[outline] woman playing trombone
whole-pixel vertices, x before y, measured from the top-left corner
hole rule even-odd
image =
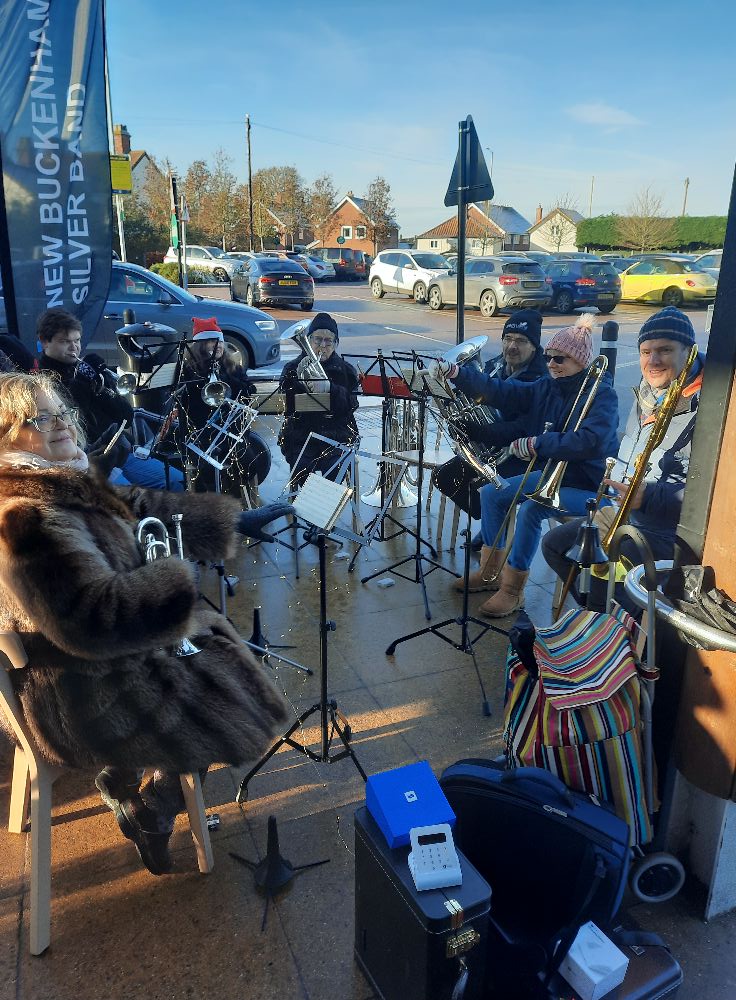
[[[528,434],[509,445],[513,456],[529,462],[527,477],[512,477],[501,490],[492,485],[481,488],[481,531],[483,539],[480,567],[469,579],[471,592],[496,591],[479,609],[488,618],[504,617],[523,607],[525,586],[532,561],[540,542],[542,521],[558,513],[576,515],[585,513],[586,499],[595,495],[605,469],[605,458],[617,451],[618,404],[610,378],[604,374],[594,380],[588,370],[593,358],[591,331],[594,317],[586,313],[572,326],[561,329],[547,344],[544,354],[550,377],[529,383],[491,378],[468,366],[459,369],[441,360],[437,364],[438,374],[451,379],[465,394],[480,395],[492,405],[503,408],[512,405],[526,415]],[[531,471],[533,460],[566,464],[560,485],[559,508],[527,499],[540,485],[542,470]],[[514,537],[505,565],[503,537],[513,505],[520,500]]]

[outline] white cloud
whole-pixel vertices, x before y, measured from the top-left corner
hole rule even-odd
[[[635,117],[625,110],[601,103],[586,103],[575,105],[566,109],[566,113],[574,119],[584,124],[597,126],[609,129],[630,126],[643,125],[642,120]]]

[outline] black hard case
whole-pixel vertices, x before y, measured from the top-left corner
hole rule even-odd
[[[470,971],[463,1000],[479,1000],[483,997],[488,919],[491,889],[466,858],[459,851],[463,879],[462,886],[417,892],[407,862],[409,847],[389,848],[381,831],[366,809],[361,807],[355,814],[355,957],[380,1000],[450,1000],[460,969],[457,958],[447,958],[448,939],[458,932],[451,927],[451,917],[445,905],[447,899],[455,899],[463,909],[464,921],[461,931],[472,927],[480,936],[480,940],[464,957]]]

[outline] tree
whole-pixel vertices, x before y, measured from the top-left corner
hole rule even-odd
[[[305,224],[307,215],[307,194],[305,185],[301,176],[294,166],[275,166],[258,170],[253,176],[254,218],[254,229],[262,242],[267,235],[266,229],[275,230],[273,218],[266,226],[264,217],[269,218],[264,209],[270,209],[283,223],[283,231],[281,235],[285,245],[290,240],[293,249],[295,233]],[[257,201],[262,205],[260,224],[255,218]]]
[[[568,243],[576,244],[577,232],[577,226],[567,214],[572,211],[578,212],[577,200],[567,192],[562,194],[555,199],[552,211],[558,213],[549,219],[545,226],[547,239],[552,243],[555,252],[559,252]]]
[[[395,227],[394,216],[390,186],[384,178],[378,175],[369,185],[365,195],[363,209],[367,219],[367,235],[373,244],[374,255],[386,244],[393,228]]]
[[[307,205],[307,220],[320,242],[324,244],[329,235],[331,226],[329,217],[337,200],[337,190],[330,174],[324,173],[316,179],[309,191]]]
[[[235,240],[238,228],[244,225],[244,206],[237,196],[237,180],[230,168],[233,159],[221,148],[215,152],[213,168],[206,188],[202,197],[201,209],[197,221],[199,227],[209,234],[211,239],[221,245],[223,250],[227,249]]]
[[[649,186],[637,193],[627,209],[627,215],[619,219],[617,230],[619,240],[622,246],[641,252],[646,252],[662,248],[676,237],[675,221],[662,215],[662,198],[653,192]]]

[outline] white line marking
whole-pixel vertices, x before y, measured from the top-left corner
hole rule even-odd
[[[394,328],[386,326],[385,329],[390,331],[409,336],[449,346],[452,346],[452,342],[446,341],[397,328]]]

